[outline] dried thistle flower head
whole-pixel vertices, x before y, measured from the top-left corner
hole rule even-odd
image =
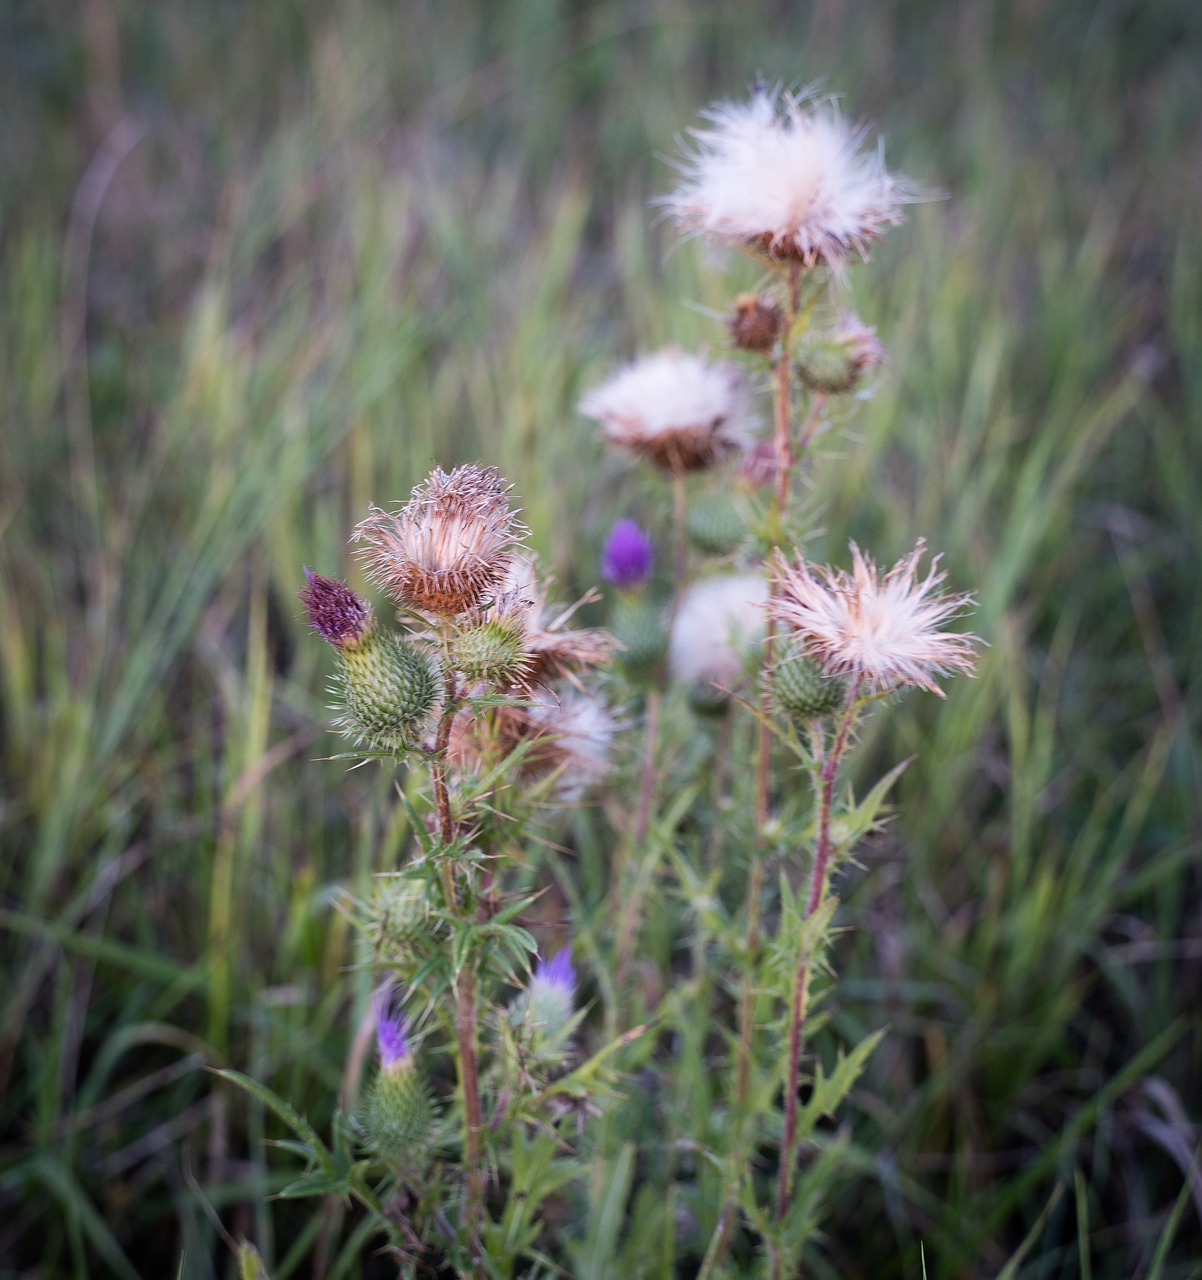
[[[763,607],[769,594],[766,581],[757,575],[735,574],[704,579],[693,586],[681,600],[672,626],[669,659],[672,675],[681,681],[730,688],[740,680],[749,651],[760,641],[764,627]]]
[[[734,313],[728,323],[732,343],[737,349],[761,353],[770,352],[784,326],[784,313],[778,304],[753,293],[739,295],[735,300]]]
[[[415,488],[407,505],[394,514],[375,508],[356,528],[354,539],[365,544],[360,553],[369,575],[401,605],[446,619],[471,610],[489,598],[503,584],[515,549],[526,531],[509,505],[508,489],[494,467],[464,465],[447,473],[436,467],[425,482]]]
[[[548,585],[539,581],[536,561],[520,555],[513,560],[506,587],[534,601],[527,619],[524,644],[527,662],[524,672],[525,687],[540,685],[548,688],[564,678],[579,688],[578,674],[584,670],[604,665],[611,660],[620,643],[608,632],[600,628],[574,628],[568,625],[578,609],[598,598],[595,592],[589,592],[573,604],[565,607],[553,607],[548,600]]]
[[[607,439],[619,448],[670,473],[679,474],[706,469],[742,451],[753,442],[756,424],[743,372],[730,363],[708,361],[673,347],[639,358],[622,367],[583,397],[578,408],[585,416],[601,422]]]
[[[748,246],[778,262],[796,262],[808,268],[824,263],[838,270],[854,252],[863,255],[884,230],[901,221],[901,206],[915,198],[907,182],[886,169],[880,152],[863,149],[865,129],[848,124],[833,102],[771,91],[757,92],[745,103],[719,102],[703,113],[710,127],[691,130],[696,145],[680,164],[684,180],[663,202],[680,227]]]
[[[879,691],[910,684],[944,696],[933,680],[938,675],[974,672],[978,636],[941,629],[974,602],[971,594],[941,594],[936,591],[947,575],[937,571],[938,557],[933,560],[925,578],[918,580],[917,567],[926,545],[920,540],[914,551],[880,577],[876,566],[852,543],[853,572],[813,567],[802,561],[792,565],[779,555],[773,567],[777,591],[768,606],[769,614],[794,634],[803,652],[816,661],[827,674],[859,679],[866,688]]]
[[[461,712],[453,722],[448,751],[448,760],[455,774],[479,774],[524,747],[514,781],[530,786],[555,774],[554,796],[563,803],[578,800],[587,788],[603,779],[611,767],[610,752],[620,724],[604,700],[582,691],[567,690],[559,698],[550,693],[528,704],[495,708],[487,720],[475,718],[469,711]]]

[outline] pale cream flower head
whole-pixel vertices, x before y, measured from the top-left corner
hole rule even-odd
[[[754,439],[756,424],[746,380],[737,366],[726,362],[711,362],[672,346],[628,363],[583,397],[578,408],[583,415],[601,422],[607,439],[616,446],[671,473],[678,474],[705,469],[743,451]]]
[[[803,561],[791,565],[779,553],[772,570],[777,589],[768,606],[768,614],[795,635],[803,650],[828,673],[860,680],[865,691],[881,691],[910,684],[944,696],[933,678],[954,673],[974,674],[978,636],[944,631],[943,626],[963,613],[974,601],[970,594],[937,593],[946,575],[937,571],[938,557],[933,560],[924,579],[918,579],[918,563],[926,547],[921,539],[913,552],[880,577],[876,566],[852,543],[853,572],[813,567]]]
[[[452,771],[459,776],[483,773],[524,747],[513,777],[519,785],[533,785],[554,776],[551,795],[562,803],[574,802],[610,772],[613,742],[622,725],[605,700],[580,690],[566,690],[557,695],[546,690],[530,702],[495,708],[487,724],[465,709],[453,720],[447,755]]]
[[[720,102],[703,113],[711,127],[691,131],[696,145],[681,163],[683,182],[662,202],[680,227],[753,248],[779,262],[797,262],[808,268],[823,263],[839,270],[853,253],[863,256],[885,229],[902,221],[901,206],[916,199],[908,181],[886,170],[880,151],[863,149],[865,129],[848,124],[832,101],[772,91],[756,91],[747,103]]]
[[[704,579],[689,589],[682,599],[672,625],[669,652],[669,664],[672,675],[681,681],[731,688],[741,680],[748,651],[761,641],[764,629],[764,607],[768,598],[768,585],[761,576],[747,574],[733,574]]]
[[[370,577],[401,605],[441,617],[450,617],[478,608],[504,584],[514,550],[526,532],[509,504],[508,489],[495,468],[471,464],[446,473],[436,466],[424,484],[416,486],[406,507],[393,514],[373,507],[368,517],[357,526],[353,539],[366,545],[359,551]]]

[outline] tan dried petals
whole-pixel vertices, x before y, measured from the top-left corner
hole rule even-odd
[[[354,539],[365,544],[359,553],[371,578],[401,605],[446,618],[478,607],[504,583],[514,550],[526,532],[509,506],[508,491],[495,468],[470,464],[447,473],[436,467],[425,483],[416,487],[407,506],[392,514],[375,507],[356,529]]]
[[[925,578],[918,580],[917,567],[926,545],[920,540],[913,552],[880,577],[876,566],[852,543],[853,568],[851,573],[800,562],[792,566],[780,555],[772,566],[777,591],[768,604],[769,615],[794,633],[806,655],[818,662],[827,674],[861,678],[867,688],[879,691],[912,684],[944,697],[933,678],[957,672],[973,675],[980,638],[972,634],[948,632],[941,629],[973,603],[971,593],[940,594],[936,591],[947,575],[937,571],[938,557],[933,560]]]

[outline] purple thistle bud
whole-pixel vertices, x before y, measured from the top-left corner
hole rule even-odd
[[[378,989],[373,995],[372,1006],[376,1024],[377,1043],[382,1071],[389,1072],[407,1064],[410,1057],[408,1041],[408,1025],[405,1017],[394,1005],[392,988],[386,985]]]
[[[538,984],[550,988],[558,988],[568,996],[569,1001],[574,992],[576,976],[572,962],[570,946],[560,950],[551,961],[541,961],[532,976],[532,985]]]
[[[361,644],[371,628],[371,607],[342,582],[315,573],[305,567],[307,584],[298,594],[308,614],[310,624],[321,637],[338,649],[354,648]]]
[[[621,519],[615,523],[603,548],[600,569],[602,577],[622,589],[634,589],[643,586],[650,575],[653,558],[652,542],[635,521],[628,519]]]

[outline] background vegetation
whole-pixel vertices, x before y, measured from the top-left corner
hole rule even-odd
[[[828,1038],[890,1027],[845,1119],[855,1137],[824,1247],[832,1276],[899,1277],[1023,1276],[1202,1275],[1202,1193],[1185,1185],[1202,1115],[1200,836],[1202,335],[1200,18],[1191,3],[714,3],[536,0],[255,4],[14,1],[0,33],[0,840],[0,1275],[225,1275],[232,1262],[206,1210],[255,1241],[273,1276],[387,1274],[352,1219],[267,1202],[282,1180],[264,1113],[202,1069],[229,1064],[268,1080],[320,1125],[329,1122],[365,994],[332,893],[394,863],[406,834],[384,777],[325,763],[324,647],[306,638],[295,596],[301,564],[343,573],[346,533],[370,502],[400,499],[432,463],[482,458],[511,478],[564,593],[593,584],[598,543],[618,514],[666,527],[662,492],[607,456],[573,407],[582,387],[639,347],[723,342],[714,317],[748,268],[675,243],[648,205],[673,179],[662,159],[704,103],[763,77],[838,90],[851,114],[880,122],[891,164],[948,197],[919,206],[856,280],[857,306],[889,345],[891,362],[818,503],[831,556],[855,535],[889,563],[923,535],[946,552],[952,583],[980,587],[975,629],[991,641],[978,680],[878,716],[865,768],[914,754],[897,792],[898,815],[845,890],[847,923]],[[691,1274],[688,1250],[649,1252],[625,1184],[595,1179],[574,1209],[590,1226],[579,1275]],[[582,811],[563,837],[587,947],[607,948],[605,813]],[[644,938],[644,981],[667,978],[682,907],[669,901]],[[681,1117],[706,1103],[704,1069]]]

